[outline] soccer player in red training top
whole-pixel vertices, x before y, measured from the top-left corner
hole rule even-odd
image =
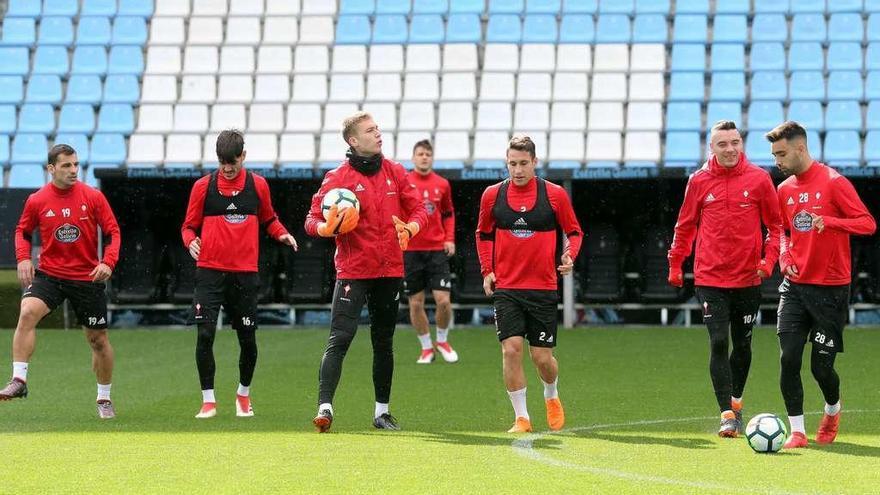
[[[565,189],[535,176],[537,161],[534,142],[528,136],[516,135],[510,140],[506,156],[509,179],[486,188],[481,198],[476,238],[485,294],[493,297],[496,329],[502,348],[504,381],[515,413],[515,422],[509,433],[531,432],[531,424],[526,404],[526,380],[522,363],[524,341],[528,339],[531,358],[543,383],[548,425],[552,431],[564,427],[564,411],[558,396],[558,365],[552,350],[557,344],[557,271],[563,275],[570,274],[582,242],[582,232]],[[556,250],[557,231],[561,229],[563,237],[563,251],[558,259]]]
[[[246,153],[242,134],[235,130],[225,130],[217,136],[216,149],[220,169],[201,178],[193,186],[181,232],[183,242],[197,263],[191,322],[197,325],[198,331],[195,355],[202,392],[203,405],[195,418],[211,418],[217,415],[214,391],[215,363],[213,349],[217,320],[221,304],[228,311],[232,328],[236,330],[240,348],[239,366],[240,380],[236,396],[236,414],[240,417],[252,417],[253,412],[249,391],[257,360],[257,346],[255,332],[257,328],[257,294],[259,287],[258,264],[260,226],[264,227],[271,237],[295,250],[298,244],[279,221],[272,206],[269,186],[264,178],[243,169]]]
[[[76,152],[70,145],[58,144],[49,149],[47,169],[52,180],[27,199],[15,233],[15,241],[18,279],[25,289],[22,296],[20,314],[13,340],[13,378],[0,393],[0,401],[27,396],[28,362],[35,349],[35,327],[40,320],[68,299],[92,349],[92,363],[97,379],[97,414],[102,419],[115,418],[115,411],[110,396],[114,356],[107,332],[108,321],[105,285],[117,263],[121,241],[119,227],[107,200],[101,192],[77,180],[79,164]],[[38,270],[34,268],[31,258],[32,237],[36,229],[43,243]],[[103,258],[98,257],[99,234],[105,236]]]
[[[365,112],[357,112],[343,121],[342,136],[349,148],[346,161],[327,173],[319,189],[313,197],[310,211],[305,221],[305,229],[310,236],[335,237],[336,248],[335,259],[337,274],[331,310],[330,333],[319,371],[318,413],[313,422],[319,432],[328,432],[333,420],[332,403],[341,374],[343,361],[357,330],[359,316],[365,303],[368,307],[373,355],[373,375],[375,402],[373,426],[378,429],[399,430],[397,419],[388,412],[393,372],[393,337],[398,314],[401,281],[404,273],[403,252],[411,241],[427,222],[424,205],[416,190],[407,182],[405,169],[398,163],[383,157],[381,152],[382,135],[371,115]],[[331,207],[326,220],[322,212],[323,196],[333,188],[346,188],[358,197],[360,209]]]
[[[837,434],[840,419],[840,379],[834,368],[835,357],[844,350],[843,332],[847,319],[851,273],[850,235],[872,235],[876,229],[876,223],[849,181],[835,170],[812,159],[808,150],[806,130],[797,122],[787,121],[766,134],[777,166],[788,178],[778,186],[778,200],[782,211],[784,228],[789,234],[782,239],[780,265],[784,280],[780,287],[777,330],[781,352],[780,385],[791,427],[791,435],[783,448],[799,448],[808,446],[803,417],[803,387],[800,374],[804,349],[808,340],[812,344],[811,371],[821,390],[825,400],[824,414],[815,439],[817,443],[826,444],[833,442]]]
[[[419,235],[409,245],[404,255],[405,273],[404,288],[408,298],[410,320],[421,343],[421,353],[417,363],[428,364],[434,360],[434,347],[431,340],[429,323],[424,306],[426,290],[430,289],[436,304],[435,318],[436,322],[436,347],[446,362],[458,362],[458,354],[447,341],[451,316],[451,304],[450,299],[451,281],[448,258],[455,254],[455,219],[449,181],[433,172],[433,149],[428,139],[415,143],[413,151],[413,170],[408,173],[407,178],[424,202],[429,222]]]
[[[697,242],[694,264],[696,295],[703,308],[703,319],[708,329],[710,345],[710,375],[721,416],[721,423],[718,435],[722,437],[735,437],[743,431],[742,416],[742,398],[751,362],[751,337],[761,299],[760,288],[761,280],[771,275],[777,260],[782,229],[780,213],[774,187],[768,173],[749,162],[743,152],[743,141],[734,121],[719,121],[710,130],[710,149],[712,153],[707,163],[690,177],[675,228],[675,237],[668,253],[670,285],[683,286],[682,264],[691,253],[696,238]],[[769,231],[763,238],[762,225]]]

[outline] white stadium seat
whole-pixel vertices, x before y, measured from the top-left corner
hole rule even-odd
[[[177,104],[174,109],[174,121],[173,132],[178,133],[205,133],[208,129],[208,106],[204,104]]]
[[[626,74],[622,73],[594,73],[592,80],[592,84],[591,101],[625,101],[627,97],[627,87]]]
[[[306,75],[296,75],[293,80],[292,101],[297,102],[323,102],[327,100],[328,91],[327,90],[327,80],[325,75],[319,75],[308,74]]]
[[[129,139],[129,147],[127,159],[127,163],[132,164],[161,164],[164,158],[164,151],[165,149],[163,136],[156,134],[132,134]]]
[[[593,72],[625,72],[629,70],[629,46],[626,44],[597,44],[594,49],[594,53]]]
[[[431,133],[424,131],[418,131],[416,132],[398,132],[396,136],[396,151],[394,154],[394,159],[398,161],[410,160],[412,157],[412,151],[415,144],[424,139],[431,140]]]
[[[624,161],[640,161],[657,162],[661,160],[660,141],[660,136],[659,132],[628,132],[626,136],[624,150]]]
[[[347,147],[342,137],[341,132],[325,132],[320,134],[320,138],[318,156],[318,161],[325,162],[332,162],[341,163],[345,158]]]
[[[354,103],[328,103],[324,108],[324,115],[323,120],[324,124],[322,128],[322,132],[337,132],[341,133],[343,120],[358,111],[358,105]]]
[[[311,103],[303,103],[301,104],[290,104],[287,108],[287,116],[285,132],[307,132],[316,133],[321,130],[322,117],[320,104]]]
[[[179,47],[173,46],[149,46],[147,50],[145,74],[178,75],[181,69],[181,52]]]
[[[515,44],[500,44],[490,43],[485,45],[484,54],[483,71],[494,72],[516,72],[519,67],[519,47]]]
[[[189,20],[187,44],[192,45],[208,45],[217,46],[223,43],[223,25],[221,17],[193,17]]]
[[[552,130],[572,130],[583,131],[586,127],[587,119],[586,104],[577,102],[553,102],[551,110],[551,115],[550,126]]]
[[[229,11],[229,15],[239,15],[244,16],[248,15],[255,16],[264,16],[264,0],[230,0]],[[279,3],[287,4],[284,11],[279,11],[283,9],[274,10],[266,13],[282,15],[285,12],[290,12],[294,14],[298,13],[299,5],[299,0],[283,0],[280,2],[277,0],[267,0],[266,4],[272,4],[274,6]]]
[[[588,100],[589,90],[588,75],[584,73],[570,72],[572,73],[556,72],[553,83],[553,97],[554,101],[572,101],[585,102]]]
[[[223,46],[220,52],[220,67],[219,74],[252,74],[255,69],[255,56],[254,49],[249,46]]]
[[[288,75],[293,71],[292,52],[289,46],[267,46],[263,45],[258,49],[257,62],[257,74],[283,74]]]
[[[143,78],[140,103],[176,103],[178,97],[177,92],[177,81],[175,76],[167,75],[145,75]]]
[[[370,47],[369,60],[369,71],[372,73],[380,72],[385,73],[394,73],[399,74],[403,72],[404,68],[404,51],[402,45],[373,45]]]
[[[552,79],[549,73],[520,73],[517,79],[517,101],[534,101],[549,102],[552,97]]]
[[[589,104],[588,131],[599,131],[608,130],[621,131],[624,127],[624,116],[623,103],[613,102],[593,102]]]
[[[137,133],[168,133],[172,131],[173,127],[173,110],[172,105],[162,104],[144,104],[139,107]]]
[[[372,102],[367,102],[362,106],[362,110],[371,114],[383,133],[397,129],[397,111],[394,103]],[[432,107],[432,116],[433,114],[433,105]]]
[[[583,161],[585,153],[585,144],[583,132],[565,131],[552,131],[550,135],[547,159],[552,160]]]
[[[662,104],[659,102],[629,102],[626,114],[626,127],[627,131],[660,131],[663,127],[663,117]]]
[[[169,134],[166,139],[164,161],[166,164],[173,163],[189,163],[196,164],[201,162],[202,152],[202,142],[201,135],[195,134]]]
[[[660,44],[633,44],[631,51],[630,72],[655,71],[665,71],[667,67],[666,60],[666,50],[664,45]]]
[[[255,103],[250,105],[249,109],[248,128],[249,133],[255,132],[260,133],[281,133],[284,128],[284,112],[283,105],[279,103]]]
[[[285,103],[290,100],[290,78],[286,75],[257,75],[255,79],[254,102],[274,102]]]
[[[268,163],[273,164],[277,162],[278,158],[278,136],[273,134],[247,133],[245,136],[245,148],[247,151],[247,161],[251,163]]]
[[[265,0],[265,13],[267,16],[296,15],[300,14],[300,1],[296,0]],[[253,4],[262,4],[262,0],[231,0],[232,8],[235,8],[236,4],[243,4],[247,7],[242,8],[254,8]]]
[[[184,17],[155,17],[151,20],[150,27],[150,32],[149,45],[170,45],[179,46],[183,44],[185,40]]]
[[[468,131],[474,127],[473,106],[472,102],[443,102],[439,104],[437,130],[448,131],[459,131],[463,130]]]
[[[441,84],[441,99],[444,101],[462,101],[460,100],[472,101],[476,100],[476,82],[474,73],[444,73]]]
[[[193,0],[192,11],[192,16],[226,16],[228,12],[227,7],[227,0]]]
[[[515,77],[513,72],[483,72],[481,76],[479,101],[503,101],[510,102],[514,100],[515,96]]]
[[[404,100],[409,101],[438,101],[440,94],[440,85],[437,73],[406,73],[404,80]]]
[[[289,162],[313,162],[316,156],[315,143],[315,139],[314,134],[282,134],[280,140],[280,147],[278,160],[282,163]]]
[[[510,103],[492,102],[479,102],[477,106],[477,117],[476,130],[509,130],[512,125],[512,111]]]
[[[299,36],[299,32],[297,18],[292,16],[267,16],[264,20],[263,33],[263,37],[262,41],[263,45],[280,45],[291,46],[297,43]]]
[[[186,17],[190,15],[190,1],[170,0],[155,0],[153,17],[171,16]]]
[[[399,74],[395,73],[383,74],[369,74],[367,77],[367,88],[366,101],[374,101],[395,102],[400,101],[402,94],[401,79]]]
[[[246,126],[246,113],[244,104],[214,104],[211,109],[211,115],[210,132],[217,132],[228,129],[236,129],[243,130]]]
[[[217,102],[222,103],[248,103],[252,101],[253,95],[253,78],[249,75],[223,75],[219,77]]]
[[[439,72],[441,68],[441,56],[440,45],[432,44],[410,44],[406,46],[406,72]]]
[[[403,101],[400,106],[399,124],[398,129],[406,131],[432,131],[435,127],[434,104],[429,102],[413,102]]]
[[[514,116],[513,129],[516,131],[525,129],[546,131],[549,127],[550,123],[550,113],[549,104],[540,102],[517,102],[514,108]]]
[[[335,16],[337,12],[337,2],[324,0],[302,0],[302,8],[301,12],[303,16],[324,15]]]
[[[560,44],[557,46],[556,69],[559,72],[590,72],[592,69],[592,52],[591,45],[583,44]]]
[[[219,59],[217,47],[212,46],[187,46],[184,51],[183,74],[209,74],[214,75],[218,72],[219,66]]]
[[[509,139],[509,134],[504,131],[476,131],[474,139],[474,145],[473,160],[492,160],[503,159]]]
[[[181,85],[181,92],[180,101],[187,103],[213,103],[216,99],[216,80],[214,75],[183,75]]]
[[[326,74],[330,68],[328,47],[324,46],[308,46],[298,45],[294,51],[294,73],[301,74],[307,73],[312,74]]]
[[[468,72],[472,74],[478,70],[478,63],[477,46],[473,44],[446,44],[443,48],[443,66],[442,70],[445,72]]]
[[[435,160],[470,160],[470,145],[467,131],[439,131],[435,134],[434,147],[434,156]]]
[[[521,50],[519,72],[552,72],[556,70],[556,45],[548,44],[523,44]]]
[[[299,34],[299,44],[308,44],[329,45],[333,43],[335,37],[334,32],[334,24],[333,17],[327,16],[309,16],[301,18]]]
[[[629,90],[629,101],[665,101],[665,86],[663,73],[659,72],[644,72],[642,73],[634,73],[630,75]]]
[[[591,132],[587,134],[587,140],[586,161],[613,161],[617,162],[621,161],[622,155],[622,135],[618,132]]]
[[[329,101],[338,102],[359,102],[363,101],[365,94],[365,90],[364,77],[360,74],[333,74],[330,79],[330,86]]]
[[[361,74],[365,72],[367,67],[367,51],[365,46],[361,45],[336,45],[332,51],[332,61],[331,72],[336,73],[354,73]]]
[[[226,44],[231,45],[242,45],[255,46],[261,43],[261,26],[259,17],[241,17],[229,16],[226,21]]]

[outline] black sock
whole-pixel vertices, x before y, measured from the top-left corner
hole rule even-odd
[[[206,390],[214,388],[215,362],[213,352],[213,346],[216,330],[216,323],[212,322],[198,324],[197,338],[195,354],[201,389]]]
[[[731,409],[730,401],[731,393],[731,368],[728,356],[729,341],[728,340],[728,322],[708,323],[710,342],[710,360],[709,362],[710,374],[717,402],[721,412]]]
[[[237,330],[237,334],[240,347],[239,365],[240,375],[240,384],[244,386],[250,386],[253,376],[257,360],[258,352],[256,338],[256,332],[250,328],[245,330]]]
[[[798,416],[803,415],[803,402],[804,392],[800,373],[804,348],[807,338],[801,333],[783,333],[778,335],[780,343],[781,355],[780,386],[788,416]]]
[[[840,381],[839,376],[834,368],[834,364],[836,357],[836,353],[820,353],[821,348],[814,345],[811,356],[811,371],[819,386],[823,394],[826,403],[830,405],[837,404],[840,398]]]

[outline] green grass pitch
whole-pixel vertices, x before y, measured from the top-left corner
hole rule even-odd
[[[255,493],[377,494],[396,493],[662,494],[727,493],[877,493],[880,489],[880,330],[848,328],[846,353],[839,358],[844,409],[840,436],[833,445],[771,455],[753,454],[743,438],[722,440],[715,435],[718,423],[708,372],[708,343],[704,328],[583,328],[559,331],[560,392],[568,417],[565,431],[548,433],[540,383],[528,364],[530,411],[536,433],[519,437],[504,433],[514,418],[501,378],[500,350],[492,329],[454,329],[451,338],[462,358],[458,364],[415,365],[419,347],[411,329],[399,328],[396,343],[397,360],[391,407],[404,431],[379,432],[371,428],[373,401],[369,342],[363,326],[348,356],[335,403],[336,417],[331,434],[317,435],[310,424],[316,408],[317,369],[326,337],[326,329],[259,331],[260,357],[252,390],[256,418],[235,418],[233,400],[237,377],[237,343],[233,333],[223,329],[216,340],[218,418],[194,420],[200,401],[194,358],[194,332],[161,330],[111,331],[117,359],[113,393],[119,418],[101,423],[94,412],[95,388],[88,349],[81,332],[38,330],[37,351],[30,368],[30,398],[0,404],[0,493]],[[778,348],[773,330],[756,329],[752,371],[745,395],[746,418],[762,412],[785,413],[778,387]],[[808,436],[813,439],[823,401],[806,365],[804,372]],[[7,357],[13,332],[1,331],[0,348]],[[0,378],[5,380],[12,366],[4,360]]]

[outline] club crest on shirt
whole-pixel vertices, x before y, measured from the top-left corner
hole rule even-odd
[[[803,210],[795,215],[792,220],[793,226],[797,231],[802,232],[807,232],[811,230],[812,226],[812,217],[807,211]]]
[[[534,231],[533,231],[528,228],[528,223],[524,220],[525,219],[521,217],[514,222],[514,227],[511,231],[512,235],[518,238],[524,239],[532,237],[534,235]]]
[[[64,243],[71,243],[75,242],[79,239],[81,234],[80,230],[77,226],[67,223],[65,223],[57,228],[54,233],[54,236],[57,241]]]
[[[424,201],[424,205],[428,215],[432,215],[436,210],[436,208],[433,202],[426,198]]]

